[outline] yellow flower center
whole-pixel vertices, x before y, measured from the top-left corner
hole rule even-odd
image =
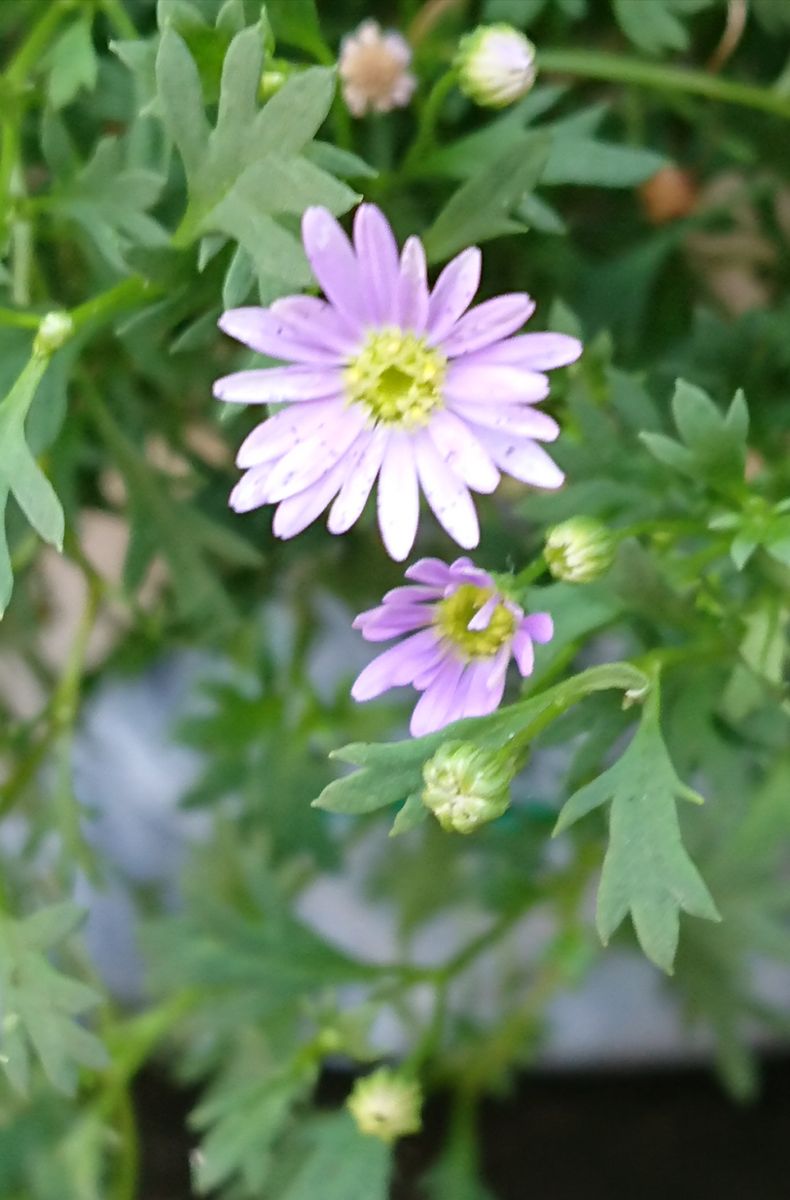
[[[442,391],[446,369],[446,359],[441,353],[428,345],[425,338],[396,328],[386,328],[370,332],[360,352],[347,368],[344,375],[349,401],[366,406],[374,421],[413,429],[427,424],[431,413],[443,404]]]
[[[471,658],[491,657],[513,636],[516,626],[516,618],[502,602],[497,605],[486,628],[480,631],[470,630],[468,625],[475,615],[494,594],[493,589],[464,584],[437,605],[436,623],[441,632]]]

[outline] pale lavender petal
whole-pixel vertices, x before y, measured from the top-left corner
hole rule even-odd
[[[269,469],[267,464],[249,469],[238,481],[232,490],[229,497],[229,505],[236,513],[246,513],[267,503],[266,494],[266,486]]]
[[[363,324],[372,316],[365,302],[365,291],[358,261],[349,241],[338,222],[326,208],[315,206],[307,209],[302,220],[302,232],[304,247],[313,272],[326,296],[341,314],[355,326]]]
[[[499,649],[494,656],[489,659],[489,672],[486,678],[486,685],[489,690],[497,694],[497,706],[501,699],[504,689],[506,675],[511,655],[511,645],[509,641]]]
[[[424,601],[431,601],[441,598],[442,593],[441,588],[434,586],[420,586],[404,585],[389,590],[383,597],[383,602],[388,604],[417,603]]]
[[[273,532],[276,537],[286,540],[301,532],[319,516],[333,499],[341,485],[345,474],[345,465],[342,461],[309,488],[281,502],[276,508],[273,523]]]
[[[357,209],[354,221],[354,244],[364,285],[368,292],[368,306],[372,315],[383,324],[388,324],[395,319],[395,299],[399,278],[399,265],[398,248],[389,223],[379,208],[371,204],[362,204]]]
[[[437,656],[439,649],[435,630],[422,630],[380,654],[365,667],[352,686],[351,695],[357,702],[374,698],[390,688],[410,684],[415,675]]]
[[[350,329],[334,308],[324,300],[313,296],[302,295],[282,298],[274,301],[268,310],[277,318],[287,323],[294,336],[328,349],[347,359],[359,346],[361,339],[360,334]]]
[[[249,404],[254,403],[273,404],[287,402],[320,399],[343,394],[343,379],[341,370],[332,367],[318,368],[291,366],[238,372],[218,379],[214,385],[214,396],[220,400]]]
[[[465,548],[472,548],[479,543],[479,526],[474,505],[466,485],[454,474],[437,452],[430,438],[423,432],[414,438],[417,457],[417,468],[421,485],[430,506],[440,523],[455,541]]]
[[[457,718],[456,695],[459,682],[464,669],[464,663],[454,658],[450,658],[431,684],[423,693],[415,707],[410,722],[410,731],[413,736],[419,737],[439,729]]]
[[[527,294],[514,293],[499,296],[484,302],[462,316],[443,340],[442,346],[443,352],[452,357],[474,351],[498,341],[519,329],[527,320],[534,310],[535,304]]]
[[[299,442],[311,436],[331,422],[344,403],[336,399],[329,399],[302,403],[285,408],[255,427],[240,446],[236,461],[240,468],[249,468],[272,460],[294,448]]]
[[[271,468],[267,488],[269,502],[278,502],[293,496],[311,486],[342,460],[365,427],[366,414],[359,406],[350,406],[340,410],[334,418],[282,456]]]
[[[427,280],[427,269],[424,249],[419,237],[409,237],[404,245],[401,257],[397,293],[397,319],[400,327],[420,333],[424,331],[428,313],[429,298]]]
[[[257,307],[245,307],[226,311],[217,323],[224,332],[257,352],[274,358],[301,363],[323,364],[330,365],[342,362],[345,356],[339,348],[332,349],[306,337],[303,333],[296,331],[274,310]]]
[[[428,433],[440,455],[451,469],[471,488],[482,493],[492,493],[500,482],[500,474],[485,448],[463,422],[450,411],[440,410],[434,414],[428,427]]]
[[[423,691],[431,685],[445,667],[450,658],[457,658],[454,649],[446,639],[442,639],[438,646],[436,658],[420,671],[413,679],[412,686],[419,691]]]
[[[381,425],[365,439],[360,438],[347,460],[347,476],[329,514],[328,528],[335,535],[345,533],[359,518],[366,504],[381,465],[388,438],[387,430]]]
[[[468,630],[475,632],[481,632],[488,628],[494,613],[501,602],[501,598],[496,593],[489,598],[472,618],[467,625]]]
[[[542,644],[550,641],[554,635],[554,624],[551,615],[545,612],[536,612],[525,617],[521,623],[521,628],[535,641]]]
[[[494,582],[491,576],[484,570],[475,566],[473,562],[466,556],[456,558],[450,566],[450,571],[453,581],[457,586],[463,583],[471,583],[477,586],[489,588],[494,586]]]
[[[353,621],[353,627],[359,629],[366,641],[384,641],[431,625],[434,618],[432,611],[428,606],[403,607],[395,610],[388,606],[383,605],[365,614],[362,614]]]
[[[532,639],[523,627],[514,634],[512,645],[513,654],[520,674],[524,677],[531,675],[534,667],[534,651]]]
[[[470,247],[451,260],[440,274],[430,296],[428,322],[429,339],[435,346],[443,339],[470,305],[479,287],[482,256],[478,247]]]
[[[488,680],[490,673],[490,660],[484,659],[477,659],[468,665],[464,681],[466,694],[463,701],[463,715],[466,717],[486,715],[496,709],[501,699],[501,691],[498,697],[496,691],[488,686]],[[504,691],[504,675],[502,680],[502,693]]]
[[[479,436],[499,468],[506,473],[523,482],[543,488],[554,489],[560,487],[564,481],[564,475],[550,457],[538,444],[527,439],[517,438],[491,430],[480,429]]]
[[[577,339],[566,334],[546,332],[547,333],[531,333],[515,336],[480,350],[474,354],[474,360],[482,364],[522,366],[537,371],[543,371],[567,365],[576,361],[581,355],[583,348],[582,343]]]
[[[464,360],[457,360],[449,365],[444,388],[446,398],[453,403],[473,403],[485,407],[490,405],[520,403],[535,403],[545,399],[549,391],[549,382],[546,376],[517,368],[505,366],[486,367],[468,363]]]
[[[517,405],[491,405],[454,402],[452,410],[465,421],[473,423],[473,432],[477,426],[508,434],[514,437],[528,437],[546,441],[554,441],[559,434],[560,428],[556,421],[550,416],[537,408]]]
[[[416,537],[419,515],[419,491],[412,439],[408,434],[396,432],[390,435],[380,471],[378,489],[378,523],[385,547],[392,558],[397,561],[402,561],[408,556]]]
[[[434,558],[424,558],[411,565],[405,572],[405,577],[422,583],[440,588],[444,588],[451,578],[450,567],[441,560]]]

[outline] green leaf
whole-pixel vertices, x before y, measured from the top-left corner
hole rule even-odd
[[[448,258],[465,246],[506,234],[522,232],[525,226],[511,216],[533,190],[547,161],[550,143],[548,136],[523,135],[516,143],[474,175],[453,194],[424,236],[426,252],[431,262]]]
[[[421,793],[417,792],[409,796],[401,809],[397,813],[389,836],[397,836],[409,832],[421,824],[427,819],[428,811],[422,801]]]
[[[319,62],[330,62],[334,56],[322,37],[317,9],[316,0],[267,0],[266,9],[277,42],[282,42],[313,55]]]
[[[9,495],[13,495],[31,525],[44,540],[61,550],[64,533],[64,517],[62,507],[49,481],[35,461],[25,438],[25,422],[37,388],[50,361],[46,357],[34,353],[5,398],[0,404],[0,617],[5,610],[11,595],[13,584],[12,568],[5,533],[5,512]]]
[[[647,685],[646,676],[629,664],[617,663],[591,669],[568,679],[538,695],[500,710],[486,717],[461,720],[434,734],[390,744],[352,744],[333,753],[332,757],[354,764],[362,769],[330,783],[314,802],[315,806],[335,812],[356,814],[367,813],[422,791],[422,766],[446,740],[464,740],[485,748],[498,748],[539,720],[542,726],[590,693],[606,689],[641,690]]]
[[[72,102],[81,90],[94,91],[98,75],[98,60],[93,44],[90,18],[86,15],[75,22],[58,37],[44,63],[49,70],[47,82],[47,96],[52,109],[59,110]]]
[[[595,809],[610,802],[608,843],[598,895],[597,926],[604,945],[630,912],[638,940],[646,955],[664,970],[671,973],[678,942],[680,910],[708,920],[720,920],[715,903],[682,842],[675,799],[702,800],[678,778],[666,748],[659,724],[659,690],[657,684],[647,698],[638,730],[622,757],[600,776],[574,793],[561,811],[554,833],[562,832]]]
[[[301,1163],[292,1179],[279,1194],[281,1200],[364,1200],[388,1200],[392,1158],[391,1149],[378,1139],[361,1135],[347,1111],[314,1118],[305,1129],[305,1143]]]
[[[106,1064],[106,1055],[100,1041],[76,1019],[97,1004],[100,998],[91,988],[63,974],[53,966],[44,953],[63,941],[80,921],[82,914],[74,904],[61,904],[20,921],[4,916],[0,918],[0,1063],[14,1089],[24,1093],[28,1090],[31,1049],[35,1054],[52,1086],[70,1095],[75,1091],[79,1067],[86,1066],[98,1069]]]
[[[571,136],[556,136],[552,139],[551,150],[541,180],[543,186],[569,184],[618,188],[633,187],[652,177],[667,161],[664,156],[645,148],[617,145],[589,137]]]
[[[304,286],[312,279],[299,239],[275,218],[300,215],[309,204],[322,204],[337,214],[345,211],[358,200],[357,193],[302,155],[328,114],[334,90],[334,73],[327,68],[310,68],[291,77],[260,111],[257,99],[263,60],[261,25],[245,29],[232,39],[224,61],[215,129],[208,126],[198,71],[184,41],[172,27],[164,31],[157,61],[157,78],[164,121],[183,158],[188,187],[188,206],[173,241],[181,247],[212,232],[226,234],[244,247],[260,271],[291,286]]]
[[[748,409],[743,392],[737,392],[726,414],[722,413],[704,390],[679,378],[672,400],[673,416],[683,444],[657,433],[641,433],[640,438],[655,458],[681,473],[708,483],[711,487],[726,487],[733,481],[741,482],[743,478],[749,422]]]
[[[669,50],[682,51],[689,47],[689,34],[679,17],[691,15],[713,4],[717,0],[637,0],[613,0],[614,15],[623,32],[636,46],[650,54],[661,54]]]

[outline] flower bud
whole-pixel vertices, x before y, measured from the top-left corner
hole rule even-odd
[[[443,829],[449,832],[470,833],[480,826],[502,815],[510,804],[510,786],[513,776],[512,761],[499,752],[485,750],[463,742],[444,743],[423,768],[424,788],[422,794],[422,802],[436,817]]]
[[[498,108],[507,106],[523,96],[532,88],[535,80],[535,48],[532,42],[518,30],[504,23],[479,27],[461,39],[455,61],[460,89],[477,104],[484,107]]]
[[[378,1137],[388,1144],[403,1136],[418,1132],[421,1128],[422,1092],[417,1082],[387,1068],[381,1068],[357,1081],[346,1104],[362,1134]]]
[[[48,358],[66,343],[72,336],[74,329],[72,318],[68,313],[54,311],[45,315],[40,322],[34,341],[34,352],[38,355]]]
[[[577,516],[569,519],[556,526],[548,532],[544,549],[544,556],[550,572],[556,579],[574,583],[587,583],[604,574],[610,566],[614,557],[615,542],[607,527],[594,517]]]

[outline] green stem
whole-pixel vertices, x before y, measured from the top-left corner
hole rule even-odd
[[[104,323],[127,309],[134,308],[142,301],[156,297],[162,289],[140,276],[132,276],[81,305],[71,310],[70,315],[75,333],[95,322]]]
[[[790,97],[758,86],[731,81],[703,71],[657,63],[646,62],[628,57],[593,50],[559,49],[545,49],[539,53],[539,67],[542,72],[567,74],[614,83],[622,83],[665,91],[696,95],[724,103],[730,103],[761,110],[784,118],[790,118]]]
[[[40,324],[41,317],[35,313],[18,311],[12,309],[0,307],[0,325],[33,330],[37,330]]]
[[[37,66],[55,30],[67,13],[75,7],[74,0],[51,0],[44,8],[42,15],[31,29],[26,39],[18,48],[4,74],[5,85],[18,85],[24,83],[31,70]]]
[[[415,139],[405,157],[402,169],[407,171],[417,165],[426,153],[434,147],[436,142],[436,127],[441,110],[446,98],[457,82],[457,74],[454,69],[450,69],[436,81],[423,106]]]

